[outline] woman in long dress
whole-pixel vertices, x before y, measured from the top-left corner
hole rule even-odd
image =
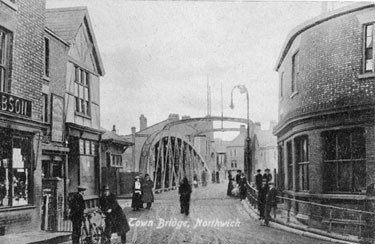
[[[141,198],[142,196],[140,177],[138,175],[136,178],[135,176],[135,181],[133,187],[132,203],[131,206],[133,209],[133,211],[138,211],[141,206],[142,202]]]

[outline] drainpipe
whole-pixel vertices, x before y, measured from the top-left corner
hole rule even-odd
[[[133,142],[132,151],[132,159],[133,171],[134,173],[136,168],[135,161],[135,137],[136,127],[132,127],[131,129],[132,135],[132,144]]]

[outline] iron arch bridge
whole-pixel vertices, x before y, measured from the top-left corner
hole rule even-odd
[[[210,173],[204,158],[195,148],[193,144],[189,142],[189,138],[209,132],[220,131],[237,131],[240,129],[234,128],[229,128],[197,130],[191,134],[182,133],[170,129],[174,126],[186,124],[191,127],[191,123],[214,121],[226,121],[242,123],[247,123],[247,119],[217,116],[215,117],[193,118],[172,121],[166,124],[159,130],[148,136],[141,149],[139,165],[139,170],[153,176],[156,191],[162,191],[172,189],[178,186],[183,177],[187,177],[190,182],[196,181],[202,183],[207,181]],[[254,124],[250,120],[250,129]]]
[[[177,132],[172,132],[163,130],[155,133],[148,137],[142,148],[140,162],[140,170],[153,176],[156,191],[162,191],[174,188],[179,184],[183,177],[187,177],[189,181],[205,182],[209,170],[203,157],[197,152],[192,144],[185,139],[183,135]]]

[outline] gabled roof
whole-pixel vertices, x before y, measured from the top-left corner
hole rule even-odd
[[[97,64],[98,69],[98,73],[103,76],[105,73],[99,50],[95,37],[92,25],[90,19],[88,11],[86,7],[70,7],[68,8],[60,8],[46,9],[45,18],[46,16],[46,27],[60,37],[70,43],[72,43],[76,36],[81,25],[87,25],[90,37],[92,42],[94,46],[94,57]]]

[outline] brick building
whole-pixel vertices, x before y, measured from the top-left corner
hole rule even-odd
[[[17,1],[1,0],[0,5],[0,99],[1,103],[0,110],[0,235],[31,230],[40,229],[40,224],[41,186],[41,144],[40,139],[45,126],[42,122],[42,87],[43,65],[43,49],[45,1],[41,0],[21,0]]]
[[[278,166],[284,191],[289,196],[297,199],[308,200],[350,207],[361,208],[366,198],[366,186],[375,182],[375,133],[374,114],[375,96],[374,37],[375,5],[370,3],[352,5],[329,12],[303,23],[290,32],[275,66],[279,74],[280,91],[279,96],[279,122],[274,131],[278,139],[278,147],[279,159]],[[302,207],[295,206],[300,217],[305,217],[310,213]]]

